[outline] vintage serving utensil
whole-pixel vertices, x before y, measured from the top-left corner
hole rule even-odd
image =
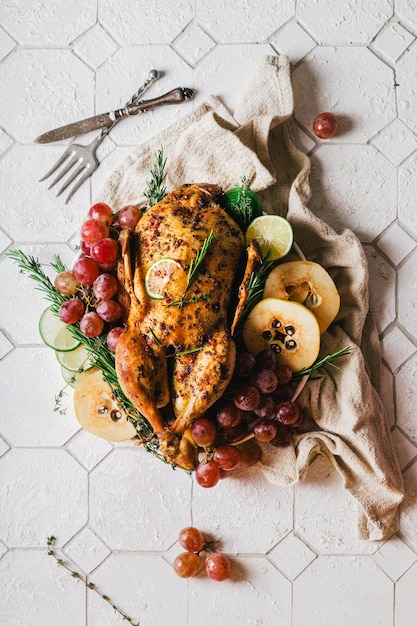
[[[186,88],[178,88],[156,98],[144,101],[139,98],[150,84],[160,76],[157,70],[152,70],[144,83],[126,104],[124,108],[67,125],[43,134],[34,141],[38,143],[46,143],[50,141],[57,141],[78,134],[88,132],[97,128],[102,128],[101,134],[89,144],[86,145],[71,143],[50,170],[41,178],[39,182],[46,180],[56,172],[57,174],[50,184],[48,189],[52,188],[68,174],[56,195],[58,196],[74,183],[65,200],[65,204],[100,165],[96,155],[97,149],[104,139],[118,122],[128,116],[137,114],[165,104],[174,104],[190,99],[193,95],[193,90]]]

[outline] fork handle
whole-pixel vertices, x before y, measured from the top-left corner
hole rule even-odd
[[[156,98],[147,100],[143,100],[134,105],[130,105],[121,109],[114,110],[108,114],[112,122],[115,122],[119,120],[157,107],[162,105],[171,104],[175,104],[190,99],[193,95],[193,90],[188,88],[176,88]]]

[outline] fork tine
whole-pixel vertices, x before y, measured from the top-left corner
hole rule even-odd
[[[96,168],[94,169],[86,169],[86,171],[85,172],[73,186],[66,197],[64,204],[67,204],[70,199],[75,193],[82,185],[92,174],[95,170]]]
[[[85,168],[85,165],[81,164],[73,171],[73,172],[65,181],[64,183],[59,189],[56,195],[57,197],[63,193],[67,188],[79,175]]]
[[[65,166],[59,171],[57,175],[48,186],[48,189],[50,189],[61,180],[62,180],[65,175],[77,164],[78,160],[78,158],[74,155],[73,155]]]
[[[47,171],[45,175],[40,178],[38,182],[41,182],[45,180],[55,172],[67,159],[70,155],[70,151],[68,149],[63,152],[63,153],[53,166],[52,166],[50,170]]]

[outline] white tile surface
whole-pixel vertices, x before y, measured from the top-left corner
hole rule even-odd
[[[417,11],[413,0],[257,0],[253,2],[210,0],[165,0],[155,3],[131,0],[55,0],[11,0],[0,4],[0,185],[2,204],[0,223],[0,573],[1,581],[0,623],[9,626],[118,626],[123,617],[46,554],[46,537],[54,534],[65,558],[89,575],[96,586],[142,626],[242,626],[357,626],[397,626],[415,626],[417,570],[417,297],[416,293],[417,259]],[[321,456],[312,463],[307,478],[297,486],[279,487],[266,483],[256,468],[240,472],[212,490],[202,490],[186,473],[175,472],[129,442],[116,446],[82,431],[74,415],[71,390],[64,397],[67,415],[54,412],[55,397],[64,386],[54,353],[41,344],[37,320],[47,303],[3,252],[16,246],[47,264],[56,252],[70,265],[80,223],[105,179],[133,148],[214,94],[232,111],[258,58],[277,53],[290,57],[299,147],[312,157],[310,209],[338,230],[351,228],[363,242],[369,264],[370,302],[382,341],[382,396],[407,489],[398,532],[382,544],[357,539],[355,507],[336,470]],[[101,167],[67,205],[38,180],[62,153],[63,145],[34,145],[34,137],[50,128],[125,104],[153,67],[163,74],[149,92],[149,98],[181,85],[196,89],[194,101],[133,118],[116,127],[100,148]],[[233,562],[231,579],[223,584],[208,580],[204,572],[187,582],[172,572],[181,527],[199,525],[208,536],[218,538]],[[337,113],[339,131],[332,140],[322,141],[312,134],[312,120],[325,109]]]

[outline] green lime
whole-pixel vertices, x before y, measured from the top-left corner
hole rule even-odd
[[[56,354],[58,361],[62,367],[70,372],[81,372],[90,369],[94,364],[94,358],[91,352],[86,349],[84,345],[79,345],[78,347],[70,352],[56,352]]]
[[[292,226],[285,218],[275,215],[262,215],[254,220],[249,226],[246,232],[246,240],[247,246],[252,240],[256,240],[260,247],[263,258],[269,253],[269,260],[277,260],[283,257],[289,252],[292,247],[294,238]]]
[[[75,372],[68,370],[62,366],[61,367],[61,372],[64,379],[66,383],[70,385],[74,389],[79,378],[85,372]]]
[[[145,289],[148,296],[153,299],[160,300],[168,297],[167,290],[171,284],[175,283],[179,277],[185,278],[185,273],[180,263],[170,258],[161,258],[153,263],[146,272],[145,279]]]
[[[226,192],[225,197],[225,209],[229,214],[239,225],[244,231],[254,219],[262,215],[263,211],[262,204],[257,194],[247,187],[243,186],[233,188]]]
[[[79,346],[80,342],[72,334],[65,323],[61,321],[57,315],[52,311],[52,307],[48,307],[42,314],[39,321],[39,330],[41,338],[46,345],[57,351],[64,352],[68,352],[73,350]]]

